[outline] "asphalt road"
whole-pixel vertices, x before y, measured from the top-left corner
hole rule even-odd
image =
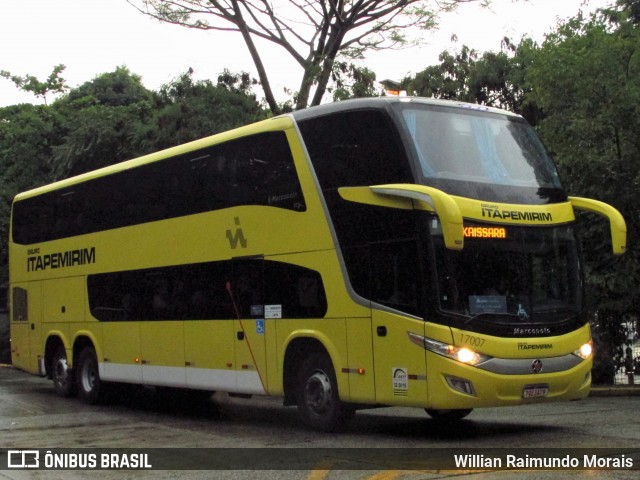
[[[463,475],[465,479],[506,478],[638,478],[639,471],[622,468],[592,471],[570,468],[562,471],[500,470],[489,468],[439,468],[400,469],[389,457],[393,452],[448,455],[473,449],[485,454],[485,462],[495,452],[517,452],[520,457],[532,456],[551,448],[558,456],[575,451],[577,457],[593,449],[615,449],[619,458],[622,451],[635,470],[640,468],[640,396],[598,396],[575,402],[477,410],[459,424],[443,424],[432,420],[420,409],[388,408],[360,411],[344,432],[329,434],[311,431],[302,425],[294,408],[283,407],[277,398],[236,399],[221,393],[206,401],[193,401],[185,396],[131,388],[117,390],[107,405],[87,406],[75,399],[64,399],[55,395],[50,381],[23,373],[8,366],[0,366],[0,449],[31,449],[71,452],[78,448],[83,452],[110,452],[114,449],[153,450],[156,465],[168,459],[157,456],[178,456],[186,452],[195,459],[223,455],[235,468],[215,471],[193,470],[175,471],[163,470],[91,471],[6,469],[7,459],[0,458],[0,479],[149,478],[257,478],[327,480],[336,478],[377,480],[451,478]],[[282,470],[260,469],[259,457],[266,452],[270,462],[283,465]],[[304,461],[305,452],[325,452],[330,461]],[[224,448],[247,448],[242,460],[233,457],[239,452]]]

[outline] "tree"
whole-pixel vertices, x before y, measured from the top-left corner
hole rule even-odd
[[[295,105],[296,109],[320,104],[325,94],[334,69],[334,64],[339,57],[350,59],[361,58],[366,51],[398,48],[412,43],[407,34],[413,30],[435,28],[437,13],[453,10],[458,4],[482,1],[486,4],[489,0],[290,0],[277,3],[267,0],[127,0],[141,12],[163,22],[204,30],[233,31],[241,34],[253,60],[268,105],[273,113],[280,113],[281,109],[276,100],[264,62],[258,48],[258,41],[263,40],[283,49],[303,70]],[[315,85],[315,93],[310,96]]]
[[[50,178],[50,159],[52,147],[55,142],[57,129],[59,122],[54,112],[50,112],[50,107],[24,104],[0,108],[0,238],[4,239],[0,243],[0,285],[7,280],[8,249],[9,222],[12,200],[19,192],[48,183]]]
[[[428,67],[414,76],[406,78],[401,82],[402,87],[411,95],[430,97],[452,100],[453,99],[470,102],[481,102],[482,100],[478,98],[476,92],[472,91],[471,85],[474,81],[476,65],[478,58],[478,52],[464,45],[458,53],[453,54],[448,51],[441,52],[439,56],[440,64]]]
[[[51,108],[65,121],[56,143],[52,148],[51,167],[54,180],[85,172],[132,158],[138,153],[132,141],[132,133],[137,123],[143,121],[148,117],[153,106],[153,94],[142,85],[140,76],[131,73],[126,67],[118,67],[115,71],[99,75],[92,80],[71,91],[64,97],[54,102]]]
[[[7,71],[0,71],[0,76],[12,81],[18,88],[42,98],[46,106],[47,102],[47,95],[52,92],[57,93],[64,93],[68,88],[65,83],[65,80],[60,76],[66,67],[61,64],[54,67],[53,71],[45,81],[39,81],[36,76],[28,75],[23,77],[14,75]]]
[[[572,195],[598,198],[617,207],[626,218],[630,245],[635,245],[640,236],[640,206],[637,201],[637,192],[640,185],[640,139],[637,133],[640,129],[640,85],[637,80],[640,73],[640,28],[628,7],[639,3],[627,1],[587,16],[580,14],[560,25],[542,44],[534,62],[528,67],[526,77],[530,90],[529,97],[543,112],[544,116],[539,125],[539,132],[557,161],[565,186]],[[585,269],[591,291],[588,297],[590,307],[595,310],[604,306],[621,314],[640,309],[640,303],[636,292],[640,277],[640,257],[636,248],[632,248],[621,258],[611,257],[606,223],[591,216],[581,215],[585,248]]]
[[[143,85],[141,77],[133,73],[125,66],[118,66],[115,71],[97,75],[93,80],[86,82],[80,86],[69,91],[68,95],[57,102],[57,108],[68,107],[73,110],[79,110],[94,105],[101,105],[111,107],[130,105],[151,99],[151,92]]]
[[[209,80],[193,81],[193,71],[190,70],[168,84],[163,86],[156,95],[155,105],[147,121],[137,123],[133,140],[141,153],[158,150],[207,136],[266,118],[266,113],[251,92],[251,86],[256,82],[246,73],[235,74],[225,70],[219,77],[216,86]]]
[[[379,96],[382,91],[376,84],[376,77],[375,73],[366,67],[361,68],[350,62],[335,62],[332,76],[332,80],[335,85],[335,89],[328,89],[332,94],[334,101],[338,101],[353,98],[357,98]]]
[[[522,114],[535,126],[558,165],[565,188],[571,195],[597,198],[617,207],[626,218],[630,249],[623,257],[612,257],[607,221],[592,214],[577,212],[584,255],[584,271],[588,292],[584,300],[590,315],[596,352],[596,368],[593,373],[595,381],[610,381],[613,373],[624,359],[623,344],[625,337],[620,321],[626,316],[640,314],[640,293],[636,290],[640,279],[640,252],[634,247],[640,238],[640,206],[637,201],[637,192],[640,187],[640,135],[640,85],[637,80],[640,74],[640,0],[618,0],[615,5],[588,15],[580,14],[557,25],[540,46],[525,37],[517,46],[504,41],[501,53],[487,52],[481,56],[465,47],[458,53],[443,52],[440,63],[404,80],[404,87],[423,95],[464,100],[492,105],[503,106]]]
[[[149,91],[141,84],[141,78],[124,67],[118,67],[114,72],[104,73],[74,89],[48,106],[26,104],[0,108],[0,238],[8,238],[11,204],[16,194],[66,177],[109,165],[147,153],[246,124],[266,117],[266,113],[250,90],[254,81],[246,74],[236,74],[226,71],[221,75],[216,86],[210,81],[194,82],[190,70],[156,92]],[[7,242],[0,242],[0,284],[7,280]]]
[[[193,81],[193,71],[188,71],[156,92],[149,91],[142,84],[140,76],[133,74],[125,67],[118,67],[114,72],[104,73],[85,83],[54,103],[51,108],[64,121],[58,134],[57,142],[52,147],[50,164],[54,180],[65,178],[210,135],[264,118],[265,113],[250,90],[255,81],[247,74],[234,74],[225,70],[216,85],[209,81]]]
[[[440,64],[430,66],[413,76],[406,77],[401,83],[402,88],[412,95],[464,101],[502,108],[521,114],[533,125],[538,123],[541,113],[535,102],[530,101],[528,95],[530,88],[526,83],[525,76],[529,66],[534,62],[538,46],[533,40],[524,37],[517,46],[508,38],[503,38],[500,52],[485,52],[481,55],[464,44],[458,52],[443,51],[439,56]]]

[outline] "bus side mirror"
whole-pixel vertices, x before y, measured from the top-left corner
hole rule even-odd
[[[584,210],[596,213],[609,219],[610,226],[613,254],[618,255],[625,253],[627,245],[627,230],[624,218],[617,209],[605,203],[596,200],[578,197],[568,197],[574,209]]]
[[[365,187],[342,187],[338,189],[340,196],[346,200],[366,204],[392,208],[424,210],[434,212],[439,216],[442,227],[445,246],[452,250],[462,250],[464,245],[463,221],[459,206],[451,196],[440,190],[426,186],[411,184],[390,184]]]

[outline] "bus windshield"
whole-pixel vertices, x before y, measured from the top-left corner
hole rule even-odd
[[[415,103],[400,104],[402,120],[409,135],[417,163],[416,169],[422,183],[443,189],[451,194],[484,200],[504,201],[510,203],[532,203],[532,197],[548,199],[553,193],[557,194],[562,190],[556,168],[532,128],[521,117],[504,115],[473,108],[455,108]]]
[[[472,225],[466,227],[468,231],[490,232],[493,239],[483,235],[465,238],[465,248],[461,251],[453,251],[445,248],[438,220],[433,218],[429,227],[436,252],[436,264],[439,294],[439,305],[441,310],[467,317],[469,322],[480,319],[496,323],[522,324],[543,323],[563,320],[576,314],[581,308],[581,278],[573,229],[566,225],[549,228],[521,227],[492,227]]]

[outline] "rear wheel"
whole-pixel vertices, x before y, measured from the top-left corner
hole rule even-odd
[[[426,413],[435,420],[450,421],[455,421],[463,419],[471,413],[473,409],[448,409],[450,410],[425,409]]]
[[[102,383],[100,379],[97,359],[95,351],[92,347],[85,347],[81,352],[77,362],[76,373],[76,382],[78,389],[78,395],[85,403],[94,404],[98,402],[100,398],[102,387]]]
[[[52,358],[50,370],[54,388],[57,394],[64,397],[70,397],[74,395],[75,389],[74,379],[71,370],[68,365],[66,350],[61,344],[56,350]]]
[[[316,353],[308,357],[302,364],[298,373],[297,403],[299,411],[304,422],[312,428],[327,432],[341,429],[353,417],[355,410],[351,407],[341,402],[339,398],[336,378],[334,368],[328,355],[321,353]]]

